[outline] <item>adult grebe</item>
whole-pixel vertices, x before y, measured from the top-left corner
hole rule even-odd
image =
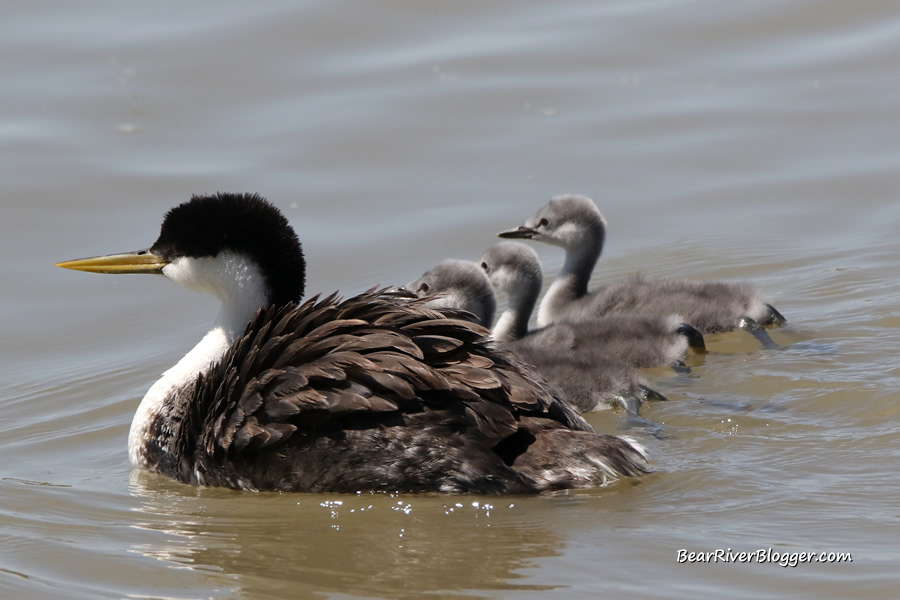
[[[158,240],[148,250],[58,263],[61,267],[99,273],[159,273],[179,283],[218,296],[223,306],[213,329],[147,392],[135,415],[129,436],[129,457],[135,466],[167,475],[186,483],[242,489],[316,492],[395,491],[505,494],[602,485],[621,475],[639,475],[648,469],[643,449],[622,438],[597,434],[537,377],[513,357],[494,348],[483,327],[370,290],[346,301],[313,298],[297,307],[304,290],[305,265],[299,241],[282,213],[257,194],[197,196],[167,212]]]
[[[596,411],[621,406],[632,415],[637,415],[644,399],[665,400],[664,396],[649,388],[633,367],[613,354],[604,354],[601,348],[575,348],[571,342],[575,336],[569,323],[560,323],[546,327],[546,335],[525,336],[521,339],[498,340],[500,347],[512,352],[531,365],[561,392],[563,399],[580,412]],[[484,270],[475,263],[456,259],[448,259],[440,263],[401,289],[418,296],[430,308],[458,308],[470,313],[476,322],[488,327],[493,320],[496,308],[496,301],[492,284]],[[511,300],[510,305],[517,305],[516,300]]]
[[[541,301],[538,313],[538,324],[542,326],[563,319],[582,320],[609,313],[637,310],[659,314],[678,314],[704,334],[735,330],[741,328],[756,331],[763,325],[780,324],[786,319],[767,302],[759,291],[750,284],[694,281],[679,279],[646,280],[638,278],[604,287],[588,294],[588,281],[603,248],[606,230],[606,222],[592,200],[584,195],[561,195],[554,198],[520,227],[499,233],[499,237],[531,239],[562,247],[566,253],[564,266]]]

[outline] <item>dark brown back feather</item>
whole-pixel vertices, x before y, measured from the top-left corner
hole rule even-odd
[[[595,485],[610,478],[610,469],[596,467],[597,452],[632,458],[611,468],[616,474],[631,475],[647,469],[641,452],[619,438],[594,434],[586,422],[558,398],[545,382],[509,354],[496,349],[481,326],[409,302],[386,298],[371,290],[341,303],[335,295],[291,306],[262,308],[237,342],[186,395],[192,398],[175,437],[179,456],[159,461],[159,469],[187,482],[247,489],[353,492],[359,489],[491,493],[530,493],[550,488]],[[557,450],[542,441],[548,430],[556,440],[575,434],[578,450]],[[565,473],[581,472],[591,464],[598,477],[573,478]],[[557,453],[573,464],[557,465],[558,475],[548,476]]]

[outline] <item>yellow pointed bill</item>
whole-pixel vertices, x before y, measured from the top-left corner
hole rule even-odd
[[[79,259],[57,263],[58,267],[86,272],[116,274],[129,273],[161,273],[163,268],[170,262],[146,249],[138,252],[115,254]]]

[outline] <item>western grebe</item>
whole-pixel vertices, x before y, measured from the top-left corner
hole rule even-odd
[[[220,194],[194,197],[166,213],[158,240],[147,250],[58,263],[63,268],[102,273],[155,273],[218,297],[223,306],[212,330],[149,389],[136,412],[129,436],[129,455],[134,466],[167,475],[185,483],[241,489],[316,492],[394,491],[505,494],[602,485],[616,477],[643,474],[648,468],[643,448],[624,438],[598,434],[541,380],[512,356],[494,348],[485,329],[457,317],[452,311],[439,312],[371,290],[342,302],[334,295],[296,305],[304,292],[305,264],[299,240],[279,210],[256,194]]]
[[[555,197],[523,225],[500,233],[499,237],[530,239],[562,247],[566,253],[564,265],[542,300],[538,312],[538,324],[542,326],[563,319],[579,320],[616,312],[639,310],[659,314],[677,313],[704,334],[735,330],[741,328],[756,332],[762,325],[781,324],[785,318],[767,302],[755,287],[742,283],[708,282],[679,279],[646,280],[639,278],[606,286],[589,293],[588,284],[594,267],[603,249],[607,223],[592,200],[582,195],[563,195]]]

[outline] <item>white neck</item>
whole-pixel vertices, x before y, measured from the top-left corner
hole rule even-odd
[[[232,341],[231,337],[225,329],[217,326],[205,335],[200,342],[175,365],[163,373],[159,380],[154,383],[143,398],[135,414],[130,428],[128,445],[130,462],[136,467],[146,468],[142,450],[148,439],[148,430],[155,419],[164,409],[168,400],[173,399],[176,391],[192,383],[200,374],[204,373],[227,351]]]
[[[576,298],[572,290],[573,289],[571,276],[565,274],[561,271],[551,284],[541,301],[539,305],[537,317],[537,323],[538,327],[544,327],[560,320],[560,309]]]
[[[513,341],[525,337],[528,333],[528,323],[541,288],[541,280],[527,278],[523,276],[511,277],[503,277],[499,274],[497,278],[500,288],[508,294],[508,304],[493,328],[493,336],[499,341]]]
[[[217,326],[222,326],[237,334],[242,333],[247,324],[259,308],[267,303],[268,296],[265,280],[257,264],[243,255],[225,251],[213,257],[193,258],[179,258],[173,261],[163,269],[163,275],[172,280],[194,290],[210,294],[218,298],[223,305],[216,322]]]
[[[495,340],[503,342],[517,340],[516,331],[517,324],[519,320],[516,312],[509,307],[501,313],[492,330],[492,333]]]
[[[247,325],[256,313],[268,301],[264,280],[256,264],[240,255],[224,252],[215,257],[177,259],[163,269],[164,276],[194,289],[211,293],[223,302],[214,326],[199,343],[171,368],[164,372],[159,380],[148,390],[135,414],[129,435],[129,457],[134,466],[145,467],[142,450],[148,438],[148,430],[155,418],[165,411],[176,398],[176,391],[189,385],[221,358],[235,340],[242,335]]]
[[[564,265],[541,300],[538,311],[537,323],[540,328],[560,320],[564,311],[569,304],[587,294],[587,287],[594,267],[599,257],[602,245],[595,241],[574,247],[567,248]]]

